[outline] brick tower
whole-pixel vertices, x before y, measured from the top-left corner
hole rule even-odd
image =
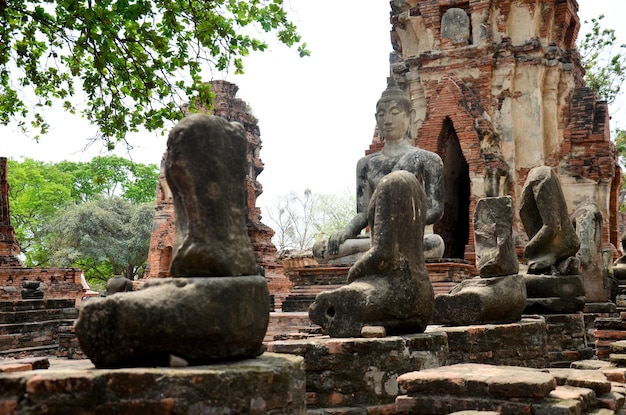
[[[0,157],[0,267],[22,267],[18,257],[20,250],[20,246],[15,236],[14,228],[11,225],[10,221],[9,198],[9,185],[7,179],[7,158]]]

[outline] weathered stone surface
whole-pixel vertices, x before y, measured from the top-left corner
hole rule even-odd
[[[528,262],[528,269],[530,273],[537,274],[545,273],[550,274],[553,267],[558,267],[560,263],[575,255],[579,249],[580,243],[569,217],[566,203],[559,179],[550,167],[546,166],[534,167],[529,173],[527,180],[522,191],[519,214],[529,239],[524,251],[525,256]]]
[[[526,307],[523,314],[562,314],[579,312],[583,310],[585,302],[585,297],[557,297],[527,298]]]
[[[445,39],[450,39],[453,44],[467,44],[470,38],[470,20],[465,10],[458,8],[449,8],[444,14],[441,21],[441,37]]]
[[[399,374],[411,371],[445,366],[447,357],[447,346],[446,335],[441,332],[435,332],[373,339],[357,338],[344,339],[332,338],[321,338],[305,340],[276,341],[267,344],[268,352],[293,354],[304,357],[304,365],[306,369],[308,404],[308,409],[320,407],[335,411],[351,406],[380,405],[393,403],[396,396],[401,393],[396,380]]]
[[[542,398],[547,396],[556,388],[557,384],[554,377],[550,374],[533,369],[508,366],[496,366],[477,364],[458,364],[435,369],[429,369],[407,373],[398,377],[398,384],[410,394],[448,394],[458,396],[476,396],[499,398]]]
[[[440,294],[435,297],[435,312],[432,320],[433,324],[456,325],[462,325],[496,323],[510,323],[519,321],[526,306],[526,288],[522,274],[513,276],[486,278],[476,278],[463,281],[447,294]]]
[[[526,285],[527,297],[527,306],[524,312],[526,314],[551,314],[574,313],[583,310],[585,304],[584,289],[581,275],[561,275],[557,276],[524,274],[524,280]]]
[[[168,365],[171,356],[182,358],[193,365],[224,359],[240,359],[259,355],[268,323],[270,303],[267,282],[263,276],[255,275],[257,267],[245,224],[245,192],[246,140],[243,128],[238,122],[231,123],[220,117],[195,114],[186,117],[173,128],[168,137],[168,155],[165,165],[165,174],[173,196],[176,215],[176,229],[170,274],[181,278],[154,279],[145,284],[142,290],[88,302],[81,310],[76,326],[76,332],[82,349],[97,367],[124,367],[138,365]]]
[[[246,137],[242,125],[236,122],[231,123],[222,118],[203,114],[193,114],[184,118],[171,131],[168,138],[168,155],[165,161],[165,174],[173,196],[176,215],[176,228],[170,272],[173,277],[218,277],[256,274],[256,265],[251,243],[246,231],[245,212]]]
[[[512,228],[513,218],[513,202],[510,196],[479,199],[474,214],[474,235],[476,255],[476,264],[481,277],[491,277],[517,274],[519,270],[519,264],[513,238]]]
[[[102,369],[78,370],[74,369],[35,371],[0,375],[0,409],[6,408],[7,402],[13,402],[13,410],[6,413],[59,415],[84,413],[97,414],[259,414],[305,414],[305,378],[302,357],[265,353],[261,357],[236,362],[186,368],[153,368],[148,370],[141,368],[106,370]]]
[[[320,293],[308,311],[312,321],[320,326],[333,337],[351,337],[360,335],[362,327],[367,325],[384,326],[388,334],[411,333],[423,332],[433,313],[433,289],[426,271],[423,255],[423,235],[426,212],[426,194],[413,173],[401,170],[390,173],[381,180],[372,196],[368,211],[368,216],[372,237],[372,248],[352,266],[348,275],[349,285],[334,290]]]
[[[611,388],[611,383],[602,372],[595,370],[563,369],[550,369],[549,371],[550,375],[554,376],[559,386],[560,385],[564,385],[576,387],[592,389],[598,395],[604,394],[610,392]]]
[[[578,207],[571,217],[574,227],[580,241],[580,247],[576,255],[580,261],[580,272],[583,278],[586,302],[599,302],[610,300],[611,286],[608,277],[608,271],[604,263],[602,244],[603,222],[602,214],[596,204],[586,204]]]
[[[133,290],[133,281],[120,275],[116,275],[109,279],[106,286],[107,287],[106,296],[121,292],[127,292]]]
[[[524,277],[528,297],[575,297],[584,296],[584,289],[581,275],[557,276],[525,274]]]
[[[611,343],[610,348],[611,351],[615,353],[626,353],[626,341],[622,340]]]
[[[269,318],[269,295],[265,279],[261,276],[246,276],[248,277],[152,279],[141,290],[115,295],[101,299],[95,297],[82,306],[76,326],[76,331],[82,349],[98,368],[138,366],[168,366],[170,355],[178,356],[194,364],[204,363],[223,359],[253,357],[261,353],[262,344]]]

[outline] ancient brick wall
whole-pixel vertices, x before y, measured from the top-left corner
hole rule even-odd
[[[212,92],[215,94],[214,109],[206,112],[225,118],[230,121],[237,121],[243,124],[248,142],[248,151],[247,155],[248,167],[246,180],[247,208],[247,218],[246,223],[249,235],[258,264],[264,267],[271,292],[274,285],[284,290],[279,282],[286,279],[282,274],[282,266],[276,257],[277,250],[271,241],[274,231],[261,222],[261,211],[256,205],[256,199],[262,192],[262,187],[256,177],[263,171],[263,164],[260,158],[261,140],[257,119],[248,111],[247,104],[236,96],[238,89],[237,85],[224,81],[211,81]],[[153,226],[147,267],[144,276],[148,278],[169,277],[169,266],[171,260],[175,218],[172,195],[162,169],[157,188],[157,206]],[[165,152],[163,159],[168,156]]]
[[[604,218],[603,243],[608,250],[618,246],[617,204],[620,175],[614,146],[609,137],[608,107],[584,83],[580,57],[574,46],[580,27],[577,2],[573,0],[506,0],[495,2],[487,0],[456,1],[452,0],[415,0],[406,2],[392,2],[392,45],[391,70],[396,82],[408,92],[417,113],[415,128],[416,145],[441,154],[446,169],[447,203],[445,216],[435,227],[448,243],[457,243],[454,239],[464,238],[466,258],[470,259],[473,248],[473,212],[477,200],[486,196],[510,195],[517,202],[528,173],[535,166],[550,165],[560,178],[571,214],[579,204],[592,202],[599,206]],[[517,216],[514,223],[518,246],[524,246],[526,235]],[[453,218],[454,211],[468,216],[468,220]]]
[[[0,267],[0,300],[12,300],[21,299],[22,281],[38,281],[41,283],[39,288],[44,292],[44,299],[52,299],[71,298],[78,302],[84,293],[84,291],[81,281],[82,270],[75,268],[33,268],[11,267]]]

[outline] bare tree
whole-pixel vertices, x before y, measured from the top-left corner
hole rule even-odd
[[[264,209],[269,220],[269,224],[275,231],[273,242],[279,250],[290,249],[303,250],[310,249],[316,240],[326,237],[343,227],[355,215],[356,202],[354,196],[347,193],[342,195],[328,194],[316,194],[307,188],[302,195],[292,192],[282,195],[273,200],[272,204]]]

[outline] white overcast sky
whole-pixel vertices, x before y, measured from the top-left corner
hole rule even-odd
[[[311,57],[299,58],[296,51],[281,45],[271,46],[269,50],[246,58],[244,62],[246,74],[219,77],[239,85],[238,97],[247,102],[258,119],[263,145],[261,156],[266,168],[258,178],[265,190],[258,202],[259,207],[266,206],[275,197],[291,190],[301,192],[308,188],[317,193],[337,193],[354,189],[356,163],[370,144],[374,128],[374,109],[376,101],[386,86],[390,45],[389,0],[286,0],[293,12],[292,18],[312,53]],[[104,151],[98,143],[84,150],[88,138],[95,136],[95,129],[79,117],[57,111],[48,113],[52,131],[37,142],[19,133],[14,127],[0,127],[0,156],[18,159],[23,156],[53,162],[63,160],[86,161]],[[623,19],[626,14],[626,2],[622,0],[579,0],[581,22],[605,13],[604,27],[616,29],[619,44],[626,43],[626,30]],[[127,136],[134,148],[129,155],[138,162],[159,164],[166,145],[166,137],[153,133],[142,133]],[[611,128],[626,128],[626,108],[619,102],[610,109],[613,116]],[[127,155],[119,149],[118,154]]]

